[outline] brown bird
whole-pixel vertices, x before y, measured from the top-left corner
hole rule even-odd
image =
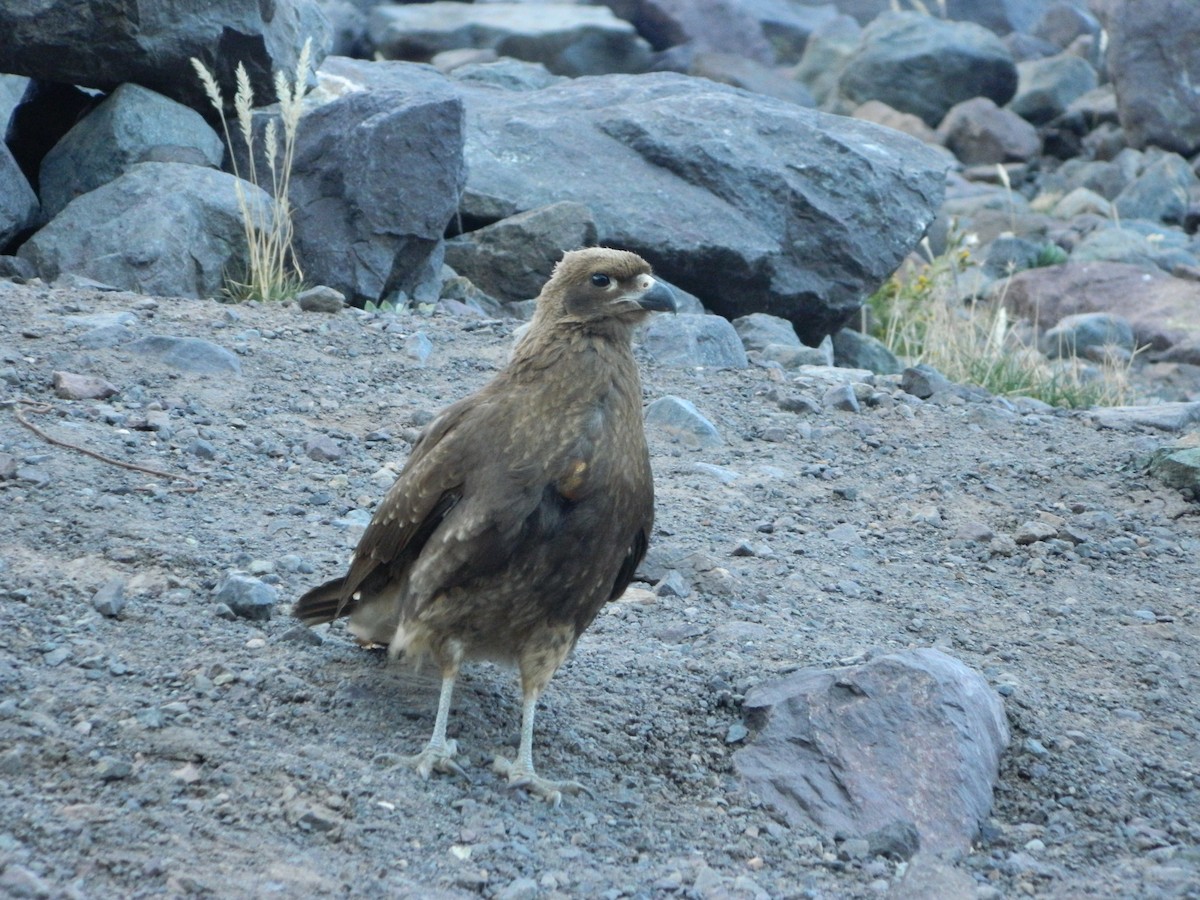
[[[536,775],[532,755],[535,703],[600,608],[623,593],[644,555],[653,520],[653,486],[643,426],[640,380],[631,349],[631,331],[653,311],[675,311],[672,291],[652,277],[649,264],[632,252],[592,247],[566,253],[538,297],[534,318],[506,367],[482,389],[445,409],[418,439],[402,472],[379,506],[358,545],[347,574],[305,593],[292,612],[309,626],[350,615],[349,629],[362,640],[387,644],[392,655],[430,656],[441,669],[442,687],[433,733],[425,750],[405,760],[426,779],[433,770],[463,774],[446,731],[454,682],[463,662],[482,658],[518,666],[523,696],[521,739],[516,762],[496,757],[494,770],[552,804],[585,788],[577,782],[553,782]]]

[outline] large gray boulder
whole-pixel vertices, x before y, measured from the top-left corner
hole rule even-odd
[[[0,253],[4,252],[8,244],[23,231],[36,225],[39,214],[39,206],[38,199],[12,155],[4,144],[0,141]]]
[[[1116,90],[1119,118],[1127,140],[1134,148],[1154,145],[1186,155],[1200,151],[1200,95],[1195,86],[1200,83],[1200,5],[1190,0],[1138,0],[1137,3],[1113,2],[1102,4],[1101,11],[1109,35],[1108,70]]]
[[[1089,62],[1079,57],[1065,53],[1051,57],[1018,63],[1018,90],[1010,105],[1011,110],[1034,124],[1046,123],[1064,114],[1072,102],[1098,86],[1098,75]]]
[[[469,176],[462,203],[463,220],[484,224],[565,199],[590,207],[600,243],[629,248],[645,257],[662,277],[699,297],[706,308],[731,318],[758,311],[789,318],[806,344],[814,345],[841,325],[917,243],[936,214],[943,192],[944,157],[908,136],[853,119],[832,116],[699,79],[662,74],[582,78],[531,91],[512,92],[460,83],[468,114],[466,153]]]
[[[377,6],[371,13],[367,32],[377,52],[389,59],[427,61],[439,52],[463,48],[491,49],[502,55],[544,64],[552,73],[574,76],[612,72],[637,72],[649,67],[651,50],[631,24],[617,18],[605,7],[557,3],[472,3],[440,2]]]
[[[742,708],[754,738],[734,755],[734,765],[745,786],[776,807],[790,822],[862,836],[901,821],[917,827],[923,852],[966,852],[990,810],[1001,754],[1010,740],[1002,703],[981,675],[939,650],[921,649],[878,656],[863,665],[838,669],[806,669],[749,690]]]
[[[214,71],[232,103],[235,65],[243,62],[259,100],[274,99],[272,70],[294,73],[303,43],[311,36],[314,65],[324,53],[329,27],[315,0],[208,0],[202,3],[130,3],[125,0],[95,0],[84,5],[76,0],[40,0],[34,3],[0,2],[0,71],[109,91],[126,82],[135,82],[198,109],[209,104],[188,60],[194,55]]]
[[[74,198],[113,180],[132,165],[151,156],[173,156],[175,161],[220,167],[224,154],[223,141],[196,111],[136,84],[124,84],[119,87],[66,134],[43,159],[40,171],[40,197],[46,216],[53,217]]]
[[[209,297],[220,294],[227,276],[242,277],[246,267],[246,246],[238,187],[249,205],[260,210],[274,202],[265,192],[229,174],[204,167],[178,163],[145,162],[136,164],[118,178],[72,201],[52,221],[21,246],[18,255],[32,262],[48,281],[69,272],[133,292],[170,296]]]
[[[299,128],[291,180],[295,245],[306,279],[336,288],[357,304],[403,295],[424,302],[436,301],[440,289],[444,230],[455,212],[465,180],[463,160],[464,122],[463,105],[445,78],[422,66],[403,66],[413,74],[406,89],[389,86],[399,84],[394,65],[373,70],[370,63],[346,62],[329,70],[368,80],[371,89],[353,91],[304,115]]]
[[[1002,107],[1014,96],[1018,81],[1016,65],[1010,52],[994,33],[976,24],[942,20],[917,13],[900,12],[881,15],[864,30],[859,50],[848,60],[838,83],[841,96],[856,104],[878,99],[898,110],[919,115],[930,127],[936,127],[949,109],[958,103],[982,95]]]

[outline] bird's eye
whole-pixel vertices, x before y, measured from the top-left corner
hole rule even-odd
[[[594,286],[602,288],[607,287],[610,283],[610,277],[601,273],[596,273],[591,276],[591,282]]]

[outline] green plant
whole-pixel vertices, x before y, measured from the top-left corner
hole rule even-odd
[[[871,333],[898,355],[913,364],[928,363],[953,381],[974,384],[1000,396],[1029,396],[1055,406],[1078,408],[1126,403],[1130,394],[1128,374],[1132,361],[1112,359],[1095,366],[1074,357],[1052,363],[1036,350],[1037,334],[1022,338],[1004,303],[1004,293],[984,301],[965,290],[964,280],[975,266],[964,236],[951,234],[946,252],[935,256],[926,240],[922,244],[926,262],[905,266],[880,287],[867,301]]]
[[[281,72],[275,72],[274,84],[278,102],[282,137],[273,116],[263,130],[261,151],[269,176],[259,170],[253,114],[254,98],[249,78],[242,62],[237,64],[234,106],[238,129],[246,150],[247,172],[240,172],[225,110],[224,97],[214,75],[195,57],[190,60],[220,118],[236,181],[235,186],[247,244],[247,270],[242,280],[227,278],[226,292],[234,301],[291,299],[303,288],[303,276],[295,256],[289,190],[296,138],[301,112],[301,103],[310,63],[311,43],[308,39],[302,48],[292,82]],[[268,191],[274,202],[266,205],[246,190],[246,184]]]

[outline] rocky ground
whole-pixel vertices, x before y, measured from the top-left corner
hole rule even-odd
[[[647,572],[674,566],[692,588],[687,596],[642,593],[608,607],[552,684],[538,718],[537,760],[545,775],[582,780],[596,793],[550,809],[508,789],[487,767],[493,754],[515,747],[520,703],[513,673],[478,665],[460,681],[451,722],[472,782],[440,776],[427,783],[394,763],[428,739],[437,685],[353,644],[340,625],[307,633],[285,615],[292,598],[340,570],[370,511],[430,414],[481,384],[504,360],[514,322],[338,314],[0,285],[0,871],[0,890],[23,897],[275,896],[718,897],[1027,896],[1200,897],[1200,715],[1193,691],[1199,666],[1200,506],[1143,474],[1137,462],[1170,435],[990,400],[916,401],[882,378],[860,411],[786,412],[778,398],[803,387],[776,382],[767,370],[709,371],[663,368],[641,353],[647,401],[669,393],[691,400],[717,426],[725,442],[705,450],[651,431],[659,516]],[[828,836],[786,825],[738,786],[731,758],[743,739],[739,703],[748,687],[803,666],[829,666],[890,649],[937,646],[984,673],[1003,696],[1014,737],[979,844],[953,868],[867,857]],[[241,374],[193,375],[127,337],[200,337],[235,352]],[[234,569],[278,588],[276,613],[266,622],[235,616],[213,593]],[[50,387],[54,371],[103,376],[121,390],[107,401],[59,400]],[[17,411],[48,434],[123,461],[185,475],[175,482],[50,445],[18,422]]]

